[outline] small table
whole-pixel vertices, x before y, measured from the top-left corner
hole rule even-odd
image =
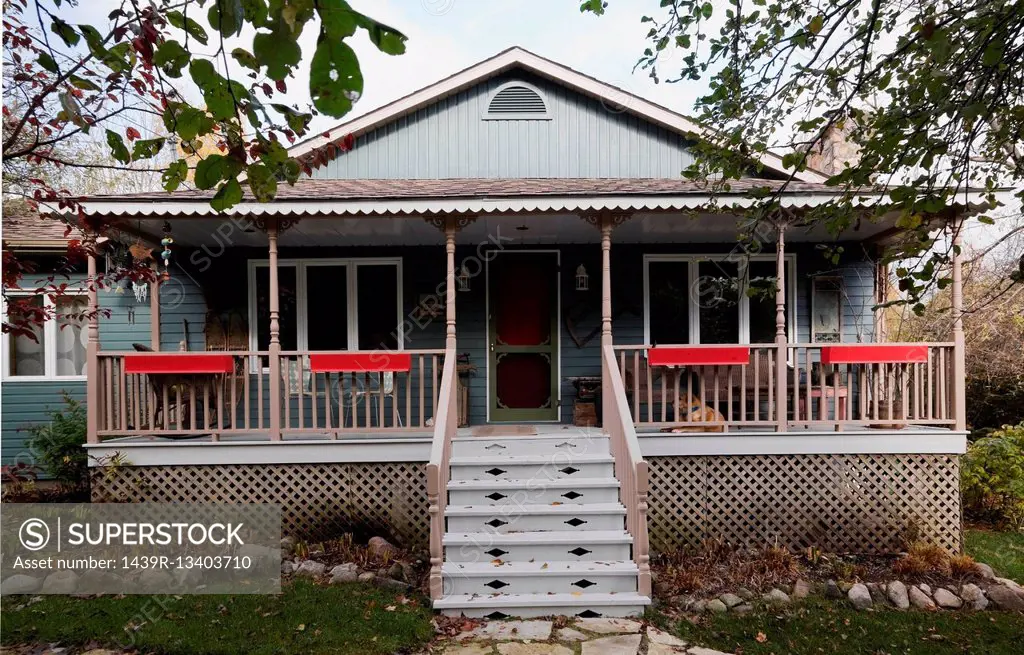
[[[573,424],[582,427],[592,427],[599,424],[598,400],[600,396],[602,381],[600,376],[573,376],[565,379],[571,382],[576,390],[576,397],[574,401],[573,418]]]

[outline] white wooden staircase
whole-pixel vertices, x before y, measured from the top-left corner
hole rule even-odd
[[[496,618],[557,615],[580,616],[630,616],[640,614],[651,599],[638,593],[638,568],[632,557],[633,540],[626,528],[626,509],[621,502],[608,435],[572,429],[545,436],[456,437],[452,441],[445,494],[442,578],[443,592],[433,606],[449,615]]]

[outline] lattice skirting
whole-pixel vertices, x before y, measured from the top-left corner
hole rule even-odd
[[[421,463],[360,463],[356,464],[317,464],[106,467],[91,470],[92,498],[94,502],[279,503],[282,507],[284,533],[315,541],[332,538],[346,532],[386,535],[402,546],[415,549],[426,548],[429,537],[429,520],[427,509],[425,464]]]
[[[792,548],[818,547],[827,552],[883,553],[901,551],[907,538],[919,538],[939,545],[951,552],[959,552],[962,546],[958,456],[950,455],[815,455],[650,457],[649,531],[652,549],[661,551],[699,546],[704,539],[715,538],[750,547],[776,543]]]

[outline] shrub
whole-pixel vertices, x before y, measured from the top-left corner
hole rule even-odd
[[[970,444],[967,453],[962,459],[961,482],[965,515],[972,520],[1010,526],[1019,529],[1024,528],[1024,422],[1016,426],[1006,426]]]
[[[59,483],[77,489],[85,487],[88,481],[87,454],[82,446],[86,443],[87,423],[86,410],[84,406],[65,392],[63,398],[64,408],[47,412],[50,419],[48,423],[39,423],[26,428],[30,435],[27,445],[39,459],[40,467],[50,473]]]

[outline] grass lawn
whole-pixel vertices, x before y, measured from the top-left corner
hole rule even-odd
[[[999,576],[1013,579],[1024,583],[1024,532],[998,532],[981,529],[966,529],[965,534],[966,551],[977,560],[991,565]]]
[[[1014,655],[1021,652],[1020,636],[1024,634],[1024,615],[1001,612],[899,612],[895,610],[860,612],[839,603],[816,599],[782,610],[759,609],[747,615],[716,615],[703,617],[700,626],[683,619],[676,622],[664,616],[653,616],[651,621],[693,643],[729,652],[741,652],[745,655],[789,654],[796,655],[826,654],[843,655],[885,654],[890,655],[947,655],[967,653],[984,653],[988,655]]]
[[[27,605],[28,596],[3,598],[3,645],[58,642],[64,646],[93,644],[159,654],[311,653],[377,655],[417,649],[434,637],[428,602],[417,595],[406,599],[394,593],[359,583],[318,587],[301,580],[285,586],[281,595],[135,596],[76,599],[65,596],[43,596],[41,601]]]

